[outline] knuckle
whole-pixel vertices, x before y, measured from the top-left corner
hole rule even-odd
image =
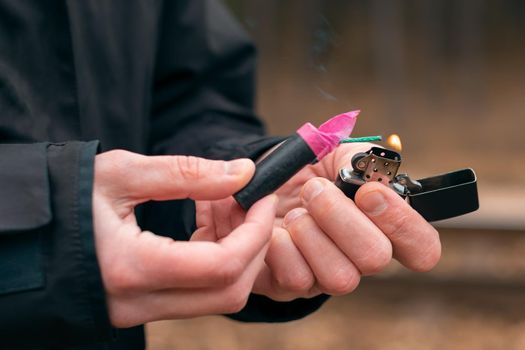
[[[324,193],[323,193],[319,195],[321,200],[322,200],[321,205],[318,210],[317,215],[323,218],[327,217],[328,218],[329,218],[335,215],[337,215],[333,213],[337,213],[340,211],[340,207],[341,207],[337,201],[331,196],[323,196]]]
[[[314,198],[318,200],[318,202],[312,205],[308,204],[308,211],[312,218],[316,222],[329,222],[332,218],[341,216],[341,205],[335,200],[329,196],[324,196],[324,193],[322,193],[317,196],[323,198]],[[298,219],[299,223],[303,223],[306,220],[299,220]]]
[[[308,231],[308,229],[311,225],[311,220],[309,220],[309,214],[305,213],[294,219],[290,222],[286,222],[286,229],[289,233],[292,238],[298,240],[305,238],[303,237]]]
[[[104,153],[104,156],[105,154],[107,158],[114,159],[112,158],[119,159],[128,159],[131,152],[119,149],[114,149],[116,150],[111,150],[107,152]]]
[[[303,293],[309,291],[313,286],[315,282],[313,275],[311,273],[301,272],[293,272],[295,273],[278,276],[276,276],[276,280],[279,288],[283,290],[299,293]]]
[[[130,326],[128,323],[126,318],[119,316],[121,315],[115,315],[117,316],[110,315],[111,325],[117,328],[126,328]]]
[[[218,274],[220,282],[224,285],[230,285],[234,283],[239,279],[242,274],[244,267],[242,263],[238,259],[230,258],[226,262],[222,264],[218,270]]]
[[[273,221],[269,223],[267,222],[263,222],[263,220],[260,220],[256,222],[247,222],[243,223],[243,228],[244,228],[246,232],[256,232],[263,237],[264,243],[268,243],[271,240],[272,236],[273,226],[270,225],[274,222]]]
[[[385,229],[386,233],[389,237],[391,239],[396,241],[403,238],[406,234],[409,229],[411,222],[409,215],[406,213],[399,215],[397,211],[394,215],[388,215],[389,217],[384,220],[388,223]]]
[[[123,307],[117,303],[116,302],[116,306],[114,302],[108,307],[108,311],[109,317],[111,321],[112,326],[116,327],[117,328],[126,328],[132,326],[132,324],[129,319],[123,311]]]
[[[197,180],[201,178],[203,174],[202,168],[203,164],[202,165],[203,159],[197,157],[191,156],[176,156],[171,168],[173,175],[184,180]]]
[[[226,301],[224,304],[224,313],[236,313],[241,311],[247,304],[250,292],[249,288],[243,285],[239,285],[231,288],[227,294]]]
[[[370,249],[366,256],[365,260],[361,261],[359,265],[361,272],[365,275],[371,275],[379,273],[387,267],[391,261],[392,257],[392,249],[391,245],[387,242],[389,244],[379,244],[381,245]]]
[[[430,247],[422,256],[421,259],[419,259],[412,264],[411,269],[417,272],[426,272],[432,270],[436,266],[439,261],[441,257],[441,246],[439,242],[437,242]]]
[[[347,294],[355,290],[360,282],[360,278],[359,274],[355,271],[351,271],[344,268],[340,268],[334,275],[329,284],[323,287],[327,293],[335,296]]]
[[[331,190],[326,190],[318,196],[320,200],[314,206],[310,208],[312,215],[316,221],[324,222],[328,222],[335,218],[345,218],[349,217],[350,213],[349,209],[346,205],[342,205],[341,199],[338,194]]]
[[[108,293],[114,295],[121,295],[137,289],[139,287],[137,280],[134,275],[129,269],[124,267],[120,267],[117,263],[116,265],[112,266],[109,270],[105,272],[104,281],[105,287]]]
[[[127,169],[131,167],[137,159],[137,157],[133,157],[134,154],[128,151],[122,150],[112,150],[100,154],[96,156],[96,168],[98,175],[115,175],[120,176],[126,174]]]
[[[109,159],[114,166],[119,168],[123,173],[128,172],[130,168],[138,166],[140,167],[147,158],[143,156],[135,154],[131,152],[123,150],[113,150],[109,152],[112,153],[111,154]]]

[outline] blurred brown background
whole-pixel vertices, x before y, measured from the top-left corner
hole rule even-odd
[[[273,134],[289,134],[306,120],[318,124],[331,116],[358,107],[362,112],[354,136],[399,133],[403,142],[404,172],[421,177],[465,167],[473,167],[478,175],[481,209],[476,213],[438,224],[444,246],[443,259],[435,270],[426,274],[410,273],[395,263],[379,277],[365,279],[353,295],[331,299],[320,311],[303,320],[281,325],[246,325],[215,317],[192,320],[154,323],[148,326],[148,344],[151,349],[525,349],[525,154],[524,120],[525,66],[525,0],[289,0],[229,0],[228,4],[258,45],[260,53],[258,92],[259,110]]]

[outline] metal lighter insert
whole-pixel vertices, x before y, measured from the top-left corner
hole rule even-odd
[[[371,181],[381,182],[388,186],[401,196],[407,199],[409,204],[428,221],[437,221],[462,215],[477,210],[479,206],[476,174],[472,169],[468,168],[417,180],[413,180],[406,174],[397,174],[401,163],[401,155],[394,151],[373,146],[369,151],[355,154],[351,160],[352,170],[345,168],[341,169],[335,183],[349,198],[354,199],[356,193],[360,186]]]

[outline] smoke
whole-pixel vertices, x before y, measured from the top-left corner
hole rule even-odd
[[[330,81],[327,77],[328,73],[328,62],[332,51],[337,45],[337,35],[333,27],[328,19],[324,15],[320,14],[312,33],[312,43],[310,53],[310,59],[311,65],[315,72],[319,75],[318,79],[321,84],[326,85],[330,85]],[[322,88],[316,84],[315,88],[323,99],[330,101],[338,101],[337,97],[333,94],[327,91],[327,88]]]
[[[331,49],[337,46],[337,35],[329,20],[323,15],[319,15],[319,19],[316,26],[313,31],[311,50],[311,62],[315,69],[321,72],[326,72],[326,66],[327,56],[331,53]]]
[[[333,95],[329,93],[320,87],[318,86],[316,86],[316,88],[321,96],[322,97],[327,100],[332,101],[337,101],[338,99]]]

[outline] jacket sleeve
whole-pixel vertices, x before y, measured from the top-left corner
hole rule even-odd
[[[239,149],[245,144],[257,141],[264,133],[263,123],[254,115],[254,91],[255,49],[248,37],[217,0],[185,0],[183,1],[166,1],[161,17],[154,75],[154,90],[152,103],[151,140],[151,152],[155,154],[170,153],[207,156],[210,148],[216,146],[217,142],[232,139]]]
[[[166,1],[160,28],[156,65],[154,77],[155,86],[152,104],[151,136],[150,153],[155,154],[180,154],[201,156],[212,159],[228,159],[246,157],[255,159],[283,138],[265,136],[264,126],[254,113],[255,49],[251,41],[238,24],[217,0]],[[177,239],[188,239],[195,228],[194,217],[194,205],[189,201],[172,201],[160,203],[150,203],[143,208],[141,219],[142,226],[157,233],[171,236]],[[309,300],[301,299],[286,303],[279,303],[262,296],[253,295],[245,309],[231,318],[247,321],[261,321],[272,322],[293,320],[304,316],[315,310],[326,300],[327,296],[320,296]],[[174,218],[171,222],[165,218]]]
[[[0,144],[0,348],[22,348],[35,345],[57,347],[71,344],[96,342],[111,337],[111,329],[106,309],[105,296],[95,253],[92,225],[91,196],[94,158],[99,142],[70,142],[58,144],[39,143],[35,144]]]

